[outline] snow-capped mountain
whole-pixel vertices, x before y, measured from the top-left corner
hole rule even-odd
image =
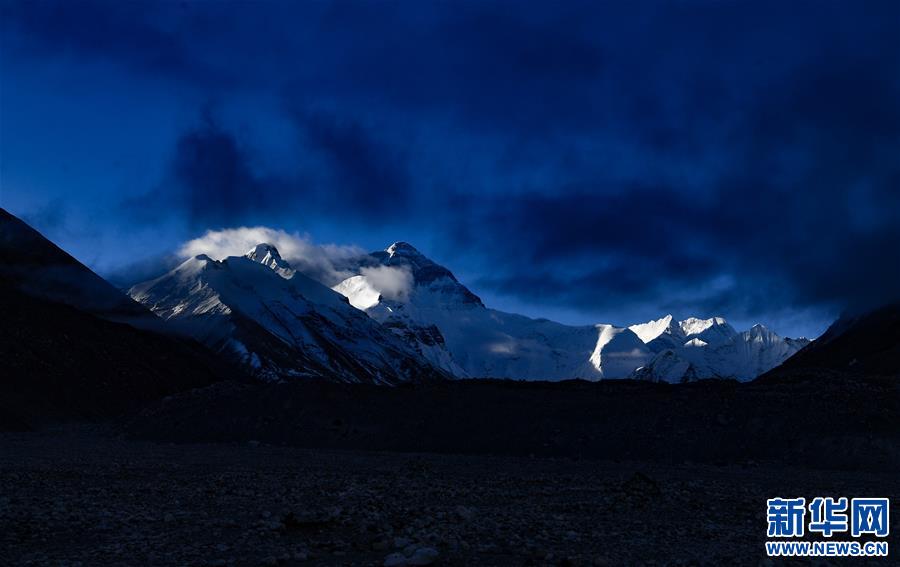
[[[663,318],[630,327],[656,355],[645,365],[635,370],[632,376],[639,379],[670,382],[680,382],[706,378],[734,378],[740,380],[749,380],[777,366],[809,343],[806,339],[785,339],[761,325],[756,325],[747,331],[738,333],[721,317],[706,319],[691,318],[676,322],[670,314]]]
[[[675,321],[672,315],[668,315],[660,319],[641,324],[629,326],[654,353],[658,353],[666,349],[678,349],[690,342],[692,347],[698,347],[723,343],[734,337],[737,333],[722,317],[716,317],[708,319],[689,318],[682,321]]]
[[[624,328],[607,325],[571,326],[490,309],[445,268],[433,262],[407,243],[398,242],[360,262],[359,274],[345,280],[333,288],[348,297],[351,304],[391,329],[435,365],[456,376],[543,380],[620,378],[629,377],[658,381],[678,382],[703,378],[724,377],[748,380],[778,365],[809,341],[782,338],[761,326],[740,334],[720,316],[707,319],[691,318],[677,321],[670,315],[657,320]],[[380,291],[377,279],[369,275],[372,265],[408,271],[412,278],[410,289],[398,297],[388,298]]]
[[[293,276],[295,272],[291,267],[289,263],[282,258],[277,250],[273,245],[266,243],[260,243],[247,253],[246,257],[252,260],[270,268],[284,278],[289,279]]]
[[[653,354],[633,331],[608,325],[567,326],[544,319],[535,319],[487,308],[480,299],[457,280],[450,271],[430,260],[409,244],[399,241],[361,263],[360,274],[342,281],[334,289],[347,296],[350,302],[401,336],[435,365],[459,377],[487,377],[536,380],[623,378],[650,359]],[[407,271],[413,277],[410,289],[400,296],[390,299],[380,292],[377,278],[371,277],[371,261],[381,267]]]
[[[394,334],[350,305],[344,297],[318,282],[292,269],[273,246],[261,243],[243,257],[232,256],[218,262],[203,254],[190,259],[162,277],[131,287],[129,295],[184,332],[216,350],[244,362],[262,377],[319,376],[349,382],[366,382],[390,384],[444,377]]]
[[[260,243],[243,256],[216,261],[203,255],[192,258],[162,277],[133,287],[129,295],[203,343],[238,358],[266,377],[325,376],[347,381],[395,383],[441,376],[538,380],[636,378],[674,382],[711,377],[749,379],[781,363],[805,343],[783,339],[759,326],[739,334],[723,318],[674,320],[671,316],[626,328],[606,324],[573,326],[490,309],[446,268],[430,260],[408,243],[398,242],[381,251],[362,256],[349,267],[352,275],[331,289],[293,269],[271,244]]]

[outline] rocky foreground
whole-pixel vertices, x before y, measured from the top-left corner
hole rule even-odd
[[[895,472],[834,472],[752,464],[721,466],[703,464],[658,465],[574,459],[347,452],[268,446],[257,442],[173,445],[120,439],[112,431],[79,427],[53,431],[0,434],[0,565],[762,565],[766,499],[774,496],[857,495],[896,496],[900,485]],[[894,498],[892,533],[900,533],[898,499]],[[871,564],[888,565],[892,559],[878,559]]]

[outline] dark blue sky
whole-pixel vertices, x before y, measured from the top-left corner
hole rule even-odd
[[[449,267],[492,306],[570,322],[630,323],[662,315],[724,315],[741,327],[762,320],[782,333],[816,335],[841,308],[897,299],[900,282],[900,6],[897,2],[372,2],[15,2],[1,1],[0,201],[102,274],[113,274],[139,260],[145,266],[208,229],[260,225],[310,234],[315,241],[379,249],[396,240],[407,240]]]

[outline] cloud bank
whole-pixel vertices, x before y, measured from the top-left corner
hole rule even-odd
[[[185,242],[178,250],[178,255],[184,258],[205,254],[216,260],[220,260],[232,256],[243,256],[259,243],[268,243],[274,245],[284,260],[289,262],[294,269],[330,287],[353,275],[348,269],[349,263],[365,255],[365,251],[359,246],[326,244],[322,245],[314,243],[309,236],[261,226],[206,231],[203,236]],[[392,282],[386,277],[388,289],[394,289]]]
[[[414,277],[407,267],[374,266],[365,264],[374,262],[363,248],[353,245],[315,244],[310,236],[262,226],[210,230],[200,237],[185,242],[178,248],[177,255],[182,259],[204,254],[216,260],[221,260],[231,256],[243,256],[258,244],[265,243],[273,245],[292,268],[330,287],[352,276],[359,274],[365,276],[370,286],[386,299],[401,301],[407,300],[414,283]]]

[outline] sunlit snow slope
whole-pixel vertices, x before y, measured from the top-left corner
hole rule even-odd
[[[633,373],[633,377],[655,381],[680,382],[706,378],[732,378],[740,380],[749,380],[777,366],[810,342],[805,339],[785,339],[761,325],[756,325],[747,331],[738,333],[721,317],[706,319],[691,318],[676,322],[670,314],[660,319],[631,327],[655,354],[653,359]]]

